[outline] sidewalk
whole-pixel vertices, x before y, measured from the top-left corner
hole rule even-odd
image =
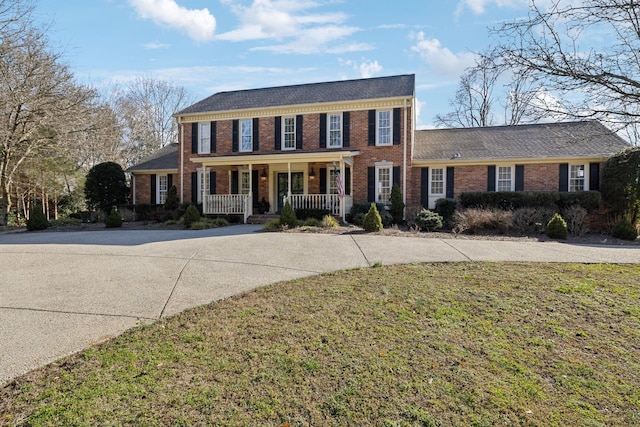
[[[151,322],[186,309],[273,283],[337,270],[366,267],[379,263],[383,265],[420,262],[514,261],[602,263],[640,263],[640,246],[606,247],[561,243],[395,237],[364,234],[345,235],[292,233],[255,233],[261,226],[242,225],[217,229],[197,231],[179,230],[111,230],[88,232],[24,233],[0,235],[0,340],[0,385],[24,372],[117,335],[137,324]]]

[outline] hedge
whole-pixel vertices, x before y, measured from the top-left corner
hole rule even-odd
[[[528,207],[537,208],[541,207],[555,209],[561,211],[571,206],[575,205],[580,206],[590,212],[594,211],[599,207],[601,200],[601,194],[597,191],[569,192],[556,192],[526,191],[524,192],[470,192],[462,193],[459,198],[460,206],[464,208],[473,208],[488,209],[495,208],[503,210],[513,210]]]

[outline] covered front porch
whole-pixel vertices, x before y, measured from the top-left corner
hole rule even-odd
[[[241,215],[245,224],[252,214],[279,213],[287,200],[295,210],[324,210],[328,213],[344,220],[353,203],[352,193],[354,156],[358,155],[358,151],[340,151],[336,152],[294,153],[193,158],[192,161],[202,163],[197,172],[200,179],[198,199],[202,204],[204,215]]]

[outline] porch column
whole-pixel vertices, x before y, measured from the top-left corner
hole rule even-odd
[[[340,171],[339,171],[342,184],[342,185],[345,190],[343,197],[339,197],[340,205],[340,207],[341,217],[344,224],[345,221],[346,214],[345,209],[346,185],[345,178],[345,165],[344,160],[341,156],[340,161]]]
[[[288,162],[288,182],[287,197],[290,198],[291,196],[291,164],[292,163]]]
[[[254,191],[252,185],[253,185],[252,166],[251,162],[248,166],[249,172],[249,184],[248,205],[247,203],[248,212],[245,212],[245,217],[247,217],[247,214],[252,216],[253,212],[253,195],[252,197],[253,191]]]

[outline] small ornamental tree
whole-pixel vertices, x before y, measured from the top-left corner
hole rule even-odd
[[[365,216],[363,222],[363,227],[365,231],[373,232],[377,232],[382,231],[383,227],[382,220],[378,210],[375,203],[371,203],[369,210]]]
[[[169,189],[167,193],[166,199],[164,205],[164,209],[168,211],[173,211],[178,209],[180,204],[178,197],[176,185],[172,185]]]
[[[443,220],[442,216],[435,212],[426,209],[422,209],[415,219],[416,224],[421,231],[425,231],[429,232],[441,229],[443,226]]]
[[[392,216],[392,220],[394,224],[401,224],[403,220],[405,204],[403,201],[402,193],[399,186],[396,184],[394,184],[391,191],[390,196],[390,212]]]
[[[295,212],[288,200],[283,207],[281,212],[279,221],[281,226],[287,226],[291,228],[296,228],[298,221]]]
[[[557,212],[552,218],[547,225],[546,232],[547,236],[554,239],[561,239],[566,240],[568,237],[568,230],[567,225],[563,218]]]
[[[26,226],[28,231],[43,230],[48,228],[49,224],[44,214],[42,209],[42,205],[38,203],[34,205],[30,211],[30,215],[27,221]]]
[[[118,228],[122,227],[122,222],[123,224],[122,218],[120,214],[117,210],[118,209],[112,209],[110,213],[106,218],[105,220],[105,224],[106,228]]]
[[[99,209],[108,214],[113,207],[126,202],[127,190],[126,180],[124,172],[122,168],[119,164],[112,162],[105,162],[94,166],[88,172],[85,185],[85,196],[87,204],[90,208]]]
[[[199,221],[200,219],[200,214],[197,207],[195,205],[191,204],[190,204],[187,208],[183,218],[184,227],[191,228],[191,225]]]

